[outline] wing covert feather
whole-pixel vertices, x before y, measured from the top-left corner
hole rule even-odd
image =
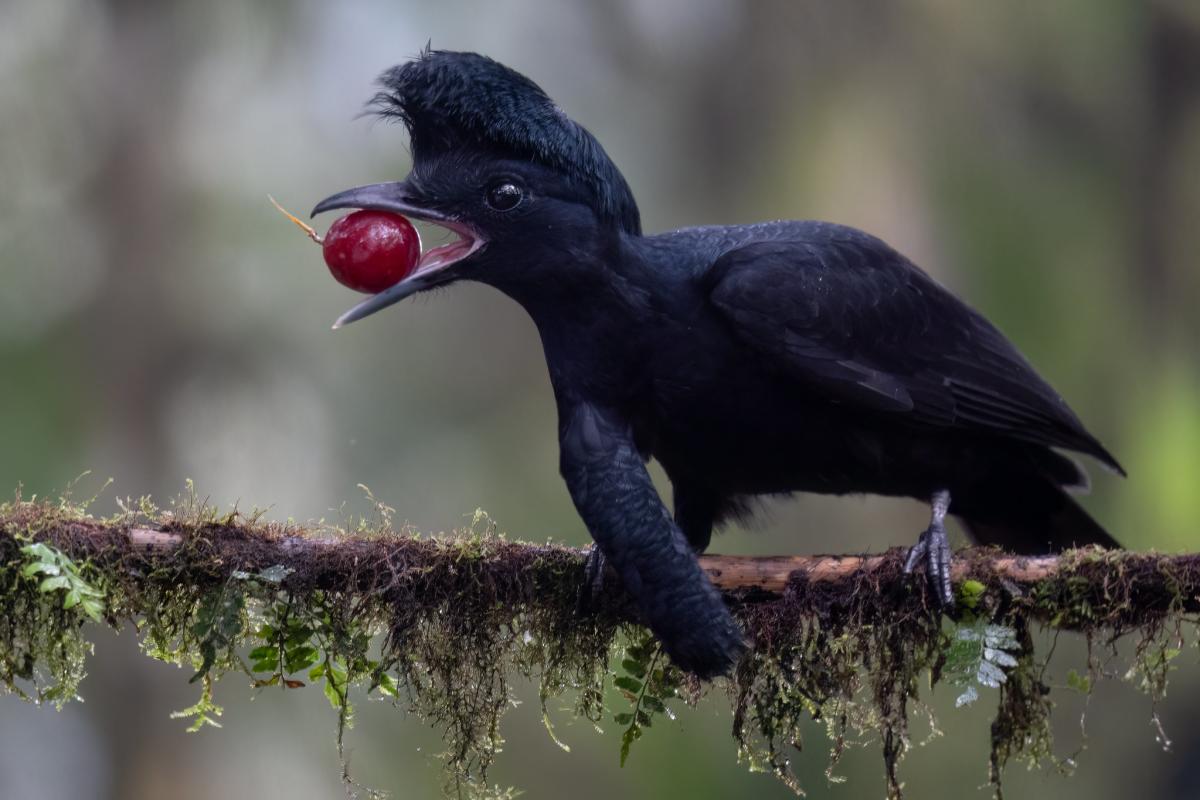
[[[1084,427],[1068,406],[994,326],[890,247],[865,233],[823,225],[811,239],[747,243],[720,256],[705,276],[710,302],[727,318],[735,334],[772,368],[804,383],[835,402],[901,415],[913,425],[968,429],[1091,454],[1120,471],[1115,460]]]

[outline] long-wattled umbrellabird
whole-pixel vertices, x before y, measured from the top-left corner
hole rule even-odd
[[[933,518],[906,560],[909,572],[921,563],[940,603],[951,603],[946,512],[961,518],[973,539],[1026,555],[1091,544],[1119,546],[1064,490],[1087,485],[1085,472],[1059,449],[1087,453],[1123,475],[1120,465],[995,327],[880,239],[849,227],[811,220],[700,227],[643,236],[638,208],[626,180],[593,136],[570,118],[530,79],[478,53],[430,51],[385,73],[371,106],[380,116],[402,120],[410,136],[414,167],[406,180],[351,189],[322,200],[312,213],[341,208],[384,209],[449,228],[459,239],[425,253],[412,276],[353,307],[336,325],[349,324],[418,292],[464,279],[492,285],[524,306],[539,330],[558,409],[562,476],[599,552],[615,569],[645,620],[677,664],[704,677],[726,673],[746,647],[740,628],[697,563],[716,524],[741,512],[754,495],[799,491],[907,496],[932,502]],[[644,465],[657,458],[673,483],[674,515],[666,510]]]

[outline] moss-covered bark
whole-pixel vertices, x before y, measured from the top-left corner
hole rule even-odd
[[[391,532],[386,519],[348,531],[267,523],[185,501],[164,512],[146,503],[113,519],[93,519],[73,505],[17,501],[0,507],[0,683],[25,697],[63,702],[74,696],[89,651],[84,624],[137,625],[149,656],[192,665],[202,700],[185,713],[197,727],[216,722],[211,680],[230,671],[243,671],[255,685],[321,685],[344,725],[350,718],[349,686],[364,685],[446,730],[448,781],[459,793],[479,787],[499,743],[498,726],[516,674],[539,682],[542,700],[572,694],[579,714],[595,720],[614,712],[630,746],[669,693],[694,697],[705,688],[672,669],[638,628],[618,590],[580,608],[584,553],[571,548],[508,541],[492,532],[484,519],[452,539]],[[978,697],[977,685],[1000,687],[992,732],[991,776],[999,794],[1001,769],[1012,757],[1049,757],[1051,702],[1029,631],[1038,626],[1073,629],[1099,641],[1130,633],[1137,641],[1133,674],[1154,699],[1163,696],[1168,668],[1200,606],[1200,558],[1086,550],[1028,563],[984,549],[962,552],[954,570],[959,603],[951,621],[933,612],[920,585],[902,575],[900,552],[845,561],[810,559],[785,580],[762,580],[763,568],[733,569],[719,558],[708,564],[726,594],[756,645],[727,682],[740,756],[754,768],[769,769],[800,793],[787,761],[808,718],[825,720],[831,743],[831,769],[850,737],[879,736],[889,796],[900,796],[899,763],[908,747],[909,710],[931,680],[958,684],[965,703]],[[611,681],[631,700],[631,708],[603,708],[604,688]],[[1098,675],[1086,668],[1076,687],[1087,691]]]

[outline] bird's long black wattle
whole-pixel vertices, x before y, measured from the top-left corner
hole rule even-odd
[[[727,673],[745,649],[743,635],[720,596],[700,568],[694,552],[658,496],[625,422],[617,415],[583,402],[568,405],[561,413],[561,470],[574,501],[598,546],[621,577],[625,587],[676,664],[705,678]]]

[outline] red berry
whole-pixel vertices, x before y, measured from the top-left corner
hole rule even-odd
[[[323,240],[323,255],[332,275],[337,281],[354,290],[366,293],[377,293],[396,284],[413,272],[420,260],[421,244],[417,231],[405,217],[392,213],[374,210],[360,210],[338,219],[330,227]]]

